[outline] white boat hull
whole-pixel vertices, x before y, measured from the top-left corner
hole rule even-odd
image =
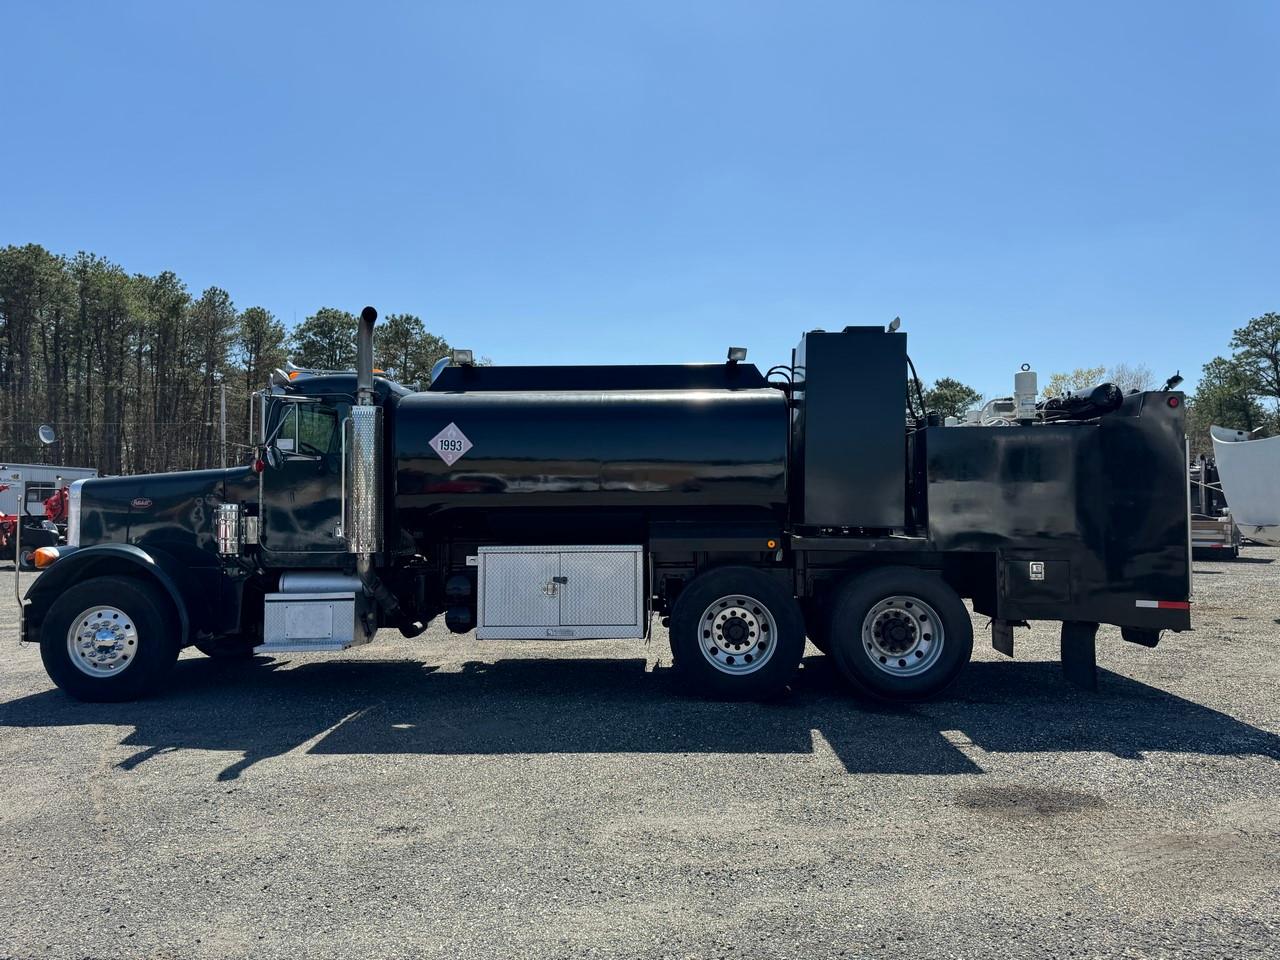
[[[1272,525],[1268,526],[1241,527],[1241,536],[1246,539],[1251,540],[1264,545],[1280,547],[1280,525]]]
[[[1218,474],[1231,514],[1243,537],[1272,546],[1280,546],[1280,437],[1252,441],[1241,431],[1214,426],[1211,431]]]

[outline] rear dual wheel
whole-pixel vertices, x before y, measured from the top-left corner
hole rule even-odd
[[[770,699],[783,693],[797,670],[804,648],[805,629],[799,606],[784,581],[750,567],[723,567],[703,573],[684,588],[673,607],[670,620],[670,639],[675,667],[686,686],[697,693],[721,699]]]
[[[808,629],[809,639],[833,658],[843,676],[859,691],[881,700],[916,701],[938,696],[959,674],[972,654],[972,621],[960,597],[939,575],[907,567],[886,567],[853,576],[838,588],[825,610],[813,610]],[[683,589],[671,613],[670,636],[676,668],[688,686],[701,693],[723,699],[767,699],[783,692],[793,677],[804,650],[806,627],[799,604],[782,581],[754,568],[726,567],[704,573]]]
[[[889,567],[857,575],[844,583],[833,600],[827,622],[825,641],[843,676],[858,689],[880,699],[906,701],[924,700],[935,696],[952,683],[972,654],[972,622],[962,600],[940,576],[908,567]]]

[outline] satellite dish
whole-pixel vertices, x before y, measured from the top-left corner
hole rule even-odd
[[[55,430],[50,424],[42,424],[38,429],[38,437],[43,444],[49,445],[54,443],[57,439]]]

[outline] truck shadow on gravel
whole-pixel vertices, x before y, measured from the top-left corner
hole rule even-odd
[[[851,698],[824,657],[810,657],[787,698],[771,704],[709,702],[681,695],[668,668],[647,669],[644,659],[519,659],[466,663],[460,671],[443,671],[416,661],[322,661],[293,666],[284,660],[234,664],[188,657],[178,663],[169,692],[154,700],[122,704],[82,704],[54,689],[0,704],[0,727],[132,726],[121,744],[138,750],[118,766],[130,771],[157,754],[178,750],[226,751],[242,755],[216,776],[231,781],[251,765],[308,744],[306,753],[326,755],[447,755],[577,753],[834,754],[849,773],[981,774],[983,753],[1102,752],[1137,761],[1150,751],[1228,756],[1254,755],[1280,760],[1280,738],[1222,713],[1116,674],[1101,670],[1098,693],[1082,693],[1065,685],[1056,662],[974,662],[942,701],[905,707],[887,707]]]

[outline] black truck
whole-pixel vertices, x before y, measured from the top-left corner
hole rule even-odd
[[[1062,658],[1068,680],[1092,684],[1096,626],[1118,624],[1125,640],[1155,647],[1162,630],[1190,628],[1190,555],[1183,394],[1167,390],[1122,395],[1112,387],[1063,402],[1020,404],[1003,426],[946,425],[903,397],[909,380],[905,333],[875,326],[808,332],[785,364],[763,374],[735,348],[725,364],[483,367],[458,356],[422,391],[411,391],[372,370],[373,311],[361,313],[356,372],[278,371],[259,395],[255,463],[240,468],[77,481],[70,494],[67,545],[39,551],[40,575],[25,595],[23,636],[38,640],[49,676],[70,695],[87,700],[131,699],[157,690],[184,646],[218,657],[341,649],[371,641],[379,627],[417,636],[433,618],[485,640],[647,638],[655,615],[668,627],[675,668],[694,692],[725,698],[768,698],[785,689],[810,638],[865,695],[918,700],[943,691],[971,657],[973,629],[964,598],[991,623],[992,643],[1012,656],[1014,626],[1029,620],[1062,621]]]

